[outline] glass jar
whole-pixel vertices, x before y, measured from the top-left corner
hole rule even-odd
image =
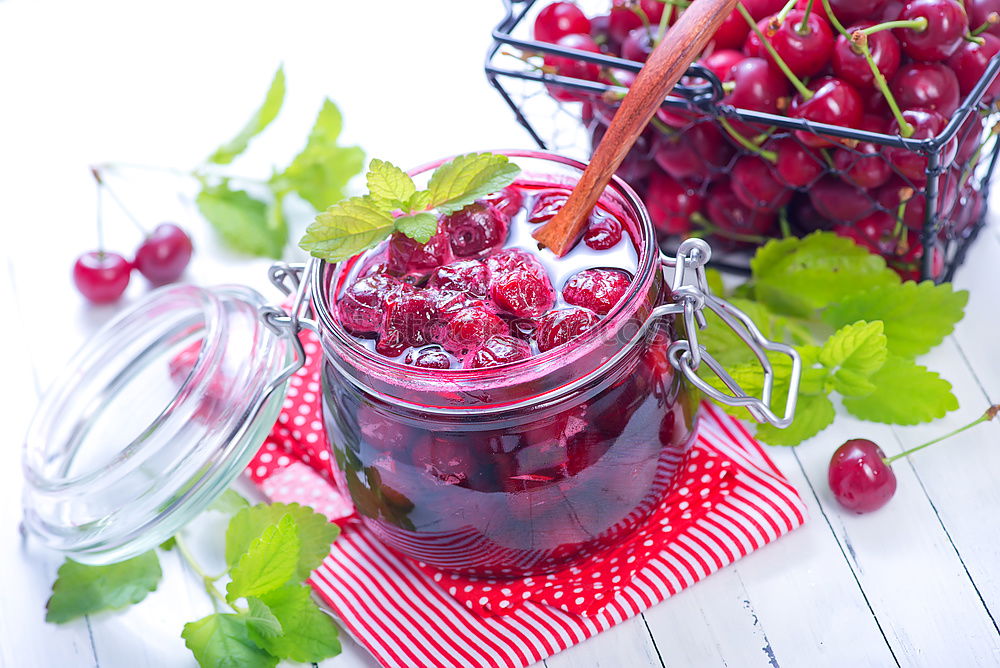
[[[158,289],[103,328],[66,368],[40,405],[25,442],[24,527],[39,541],[84,563],[109,563],[138,555],[170,537],[221,494],[247,464],[275,423],[287,379],[306,362],[300,331],[304,326],[319,335],[324,350],[322,410],[334,453],[337,481],[369,528],[401,554],[465,574],[517,575],[550,571],[612,545],[640,524],[665,494],[694,426],[698,390],[779,426],[788,425],[794,410],[800,364],[792,348],[767,341],[745,315],[709,294],[703,268],[710,251],[701,240],[684,241],[675,260],[659,253],[645,208],[628,186],[616,178],[604,192],[600,204],[623,223],[639,260],[629,291],[596,327],[572,343],[511,365],[489,369],[435,371],[397,364],[376,355],[347,334],[332,315],[333,299],[360,258],[335,266],[313,259],[300,268],[278,263],[271,270],[272,282],[294,297],[287,311],[270,306],[260,294],[238,285],[207,288],[177,285]],[[696,341],[703,308],[710,308],[752,348],[765,370],[762,397],[747,396]],[[577,162],[537,151],[508,151],[528,179],[572,188],[584,167]],[[781,417],[769,408],[773,376],[767,350],[792,357],[791,389]],[[706,368],[721,378],[732,394],[717,392],[697,374]],[[414,171],[415,181],[426,180],[437,162]]]
[[[350,494],[363,521],[381,540],[403,554],[436,567],[475,576],[519,576],[550,572],[615,544],[643,523],[664,497],[692,434],[697,402],[669,357],[682,326],[675,324],[675,297],[665,280],[664,265],[647,212],[635,193],[617,177],[605,190],[599,204],[621,222],[639,260],[629,291],[597,326],[570,343],[513,364],[483,369],[428,370],[388,360],[358,342],[335,319],[335,301],[363,256],[334,267],[323,262],[313,276],[312,298],[324,351],[323,406],[340,487]],[[585,166],[568,159],[532,151],[507,152],[523,171],[516,185],[573,187]],[[439,161],[411,172],[416,181],[426,180]]]

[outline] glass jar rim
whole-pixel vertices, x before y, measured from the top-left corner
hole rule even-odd
[[[427,369],[387,359],[357,342],[333,316],[334,310],[328,282],[331,274],[358,260],[362,253],[344,263],[333,264],[319,259],[317,271],[312,271],[310,291],[316,317],[325,331],[332,333],[340,351],[385,375],[404,377],[414,382],[439,383],[477,381],[485,387],[512,376],[542,373],[564,359],[567,350],[561,345],[544,353],[511,363],[494,367],[473,369]],[[620,327],[626,321],[637,299],[648,292],[657,273],[662,271],[662,258],[650,217],[638,194],[621,178],[614,174],[605,191],[610,189],[618,194],[629,209],[623,213],[632,218],[637,226],[638,267],[627,291],[614,307],[596,326],[571,342],[581,349]],[[586,165],[580,161],[550,152],[524,149],[489,151],[512,158],[530,158],[563,165],[582,173]],[[408,170],[411,176],[424,173],[456,157],[450,156]]]

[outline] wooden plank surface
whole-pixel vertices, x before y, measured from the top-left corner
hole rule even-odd
[[[289,79],[287,109],[238,170],[259,177],[296,152],[324,94],[335,98],[345,112],[346,134],[373,154],[407,166],[449,153],[500,146],[529,146],[529,141],[482,77],[480,58],[501,3],[446,0],[431,5],[388,0],[375,19],[369,3],[283,2],[279,13],[269,2],[179,2],[154,17],[158,29],[150,32],[148,10],[124,0],[52,3],[0,2],[0,59],[11,64],[2,75],[15,103],[0,107],[0,182],[7,184],[0,206],[6,230],[0,249],[0,300],[8,317],[0,339],[0,365],[9,375],[0,392],[9,461],[0,471],[0,572],[0,666],[94,666],[132,668],[194,665],[179,636],[180,625],[205,613],[209,602],[172,555],[165,558],[162,588],[126,614],[109,614],[55,628],[43,622],[44,604],[59,558],[22,544],[17,529],[20,513],[19,446],[38,391],[50,383],[69,354],[117,309],[85,307],[72,290],[67,275],[74,256],[93,245],[93,190],[86,164],[110,159],[189,168],[231,134],[257,103],[275,66],[283,59]],[[1000,309],[993,293],[1000,280],[1000,227],[984,232],[956,283],[974,289],[966,319],[951,338],[923,361],[953,382],[963,409],[930,426],[891,428],[841,418],[833,429],[797,449],[771,449],[772,456],[803,496],[811,513],[807,525],[650,611],[546,662],[550,668],[728,666],[999,666],[1000,562],[1000,424],[983,427],[897,464],[900,492],[885,510],[867,517],[848,516],[834,504],[825,487],[825,465],[834,446],[854,435],[873,437],[892,453],[964,423],[991,401],[1000,401]],[[130,174],[121,192],[143,220],[175,219],[193,232],[198,250],[189,278],[200,283],[230,282],[251,285],[269,294],[263,261],[247,261],[223,250],[189,206],[190,185],[167,176]],[[109,245],[129,252],[139,235],[108,205]],[[344,654],[324,666],[372,668],[372,660],[347,638]],[[128,291],[131,300],[147,290],[139,280]]]

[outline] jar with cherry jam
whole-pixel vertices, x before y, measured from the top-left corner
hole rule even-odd
[[[606,188],[579,243],[561,259],[536,244],[530,234],[559,210],[583,169],[578,162],[539,152],[508,152],[523,171],[512,185],[438,221],[438,232],[424,245],[396,233],[380,246],[336,266],[323,263],[312,275],[312,299],[324,348],[324,413],[341,489],[349,493],[363,521],[390,547],[425,564],[469,575],[509,577],[550,572],[613,545],[639,526],[666,494],[693,430],[697,402],[671,356],[681,333],[673,315],[683,312],[664,276],[664,265],[645,208],[627,185],[616,179]],[[440,161],[411,173],[419,186]]]

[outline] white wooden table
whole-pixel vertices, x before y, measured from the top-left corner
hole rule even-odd
[[[0,112],[0,298],[4,320],[0,336],[0,402],[5,460],[0,481],[0,666],[94,666],[132,668],[194,665],[179,636],[182,624],[210,610],[204,594],[168,554],[161,589],[125,614],[107,614],[59,627],[43,623],[44,605],[60,557],[24,545],[19,535],[21,437],[38,397],[69,354],[116,309],[87,307],[72,289],[68,275],[75,255],[94,246],[94,191],[86,165],[110,160],[190,168],[235,130],[258,102],[278,62],[284,61],[289,82],[286,110],[234,171],[265,177],[272,162],[283,164],[298,150],[324,94],[336,99],[346,115],[346,136],[373,155],[406,165],[465,150],[531,145],[480,72],[490,26],[499,16],[499,0],[340,2],[181,1],[156,6],[124,0],[72,1],[0,1],[0,82],[5,95]],[[899,490],[889,507],[867,517],[851,516],[838,509],[825,486],[826,463],[834,447],[850,436],[868,436],[892,453],[963,424],[1000,397],[1000,318],[996,290],[1000,282],[1000,229],[994,224],[983,233],[956,282],[973,291],[966,317],[953,336],[923,360],[953,383],[963,409],[933,425],[896,429],[840,417],[834,427],[798,449],[772,448],[771,455],[805,498],[811,516],[806,526],[629,622],[545,662],[550,668],[608,666],[1000,666],[1000,425],[989,424],[896,465]],[[206,225],[177,194],[184,184],[159,174],[144,180],[134,176],[118,189],[138,215],[150,223],[173,218],[193,232],[198,250],[188,278],[199,283],[240,282],[266,291],[265,261],[248,261],[219,248]],[[108,246],[130,253],[140,236],[111,205],[107,207]],[[343,655],[324,664],[333,667],[374,666],[363,650],[347,640]],[[133,281],[125,303],[146,291],[141,281]]]

